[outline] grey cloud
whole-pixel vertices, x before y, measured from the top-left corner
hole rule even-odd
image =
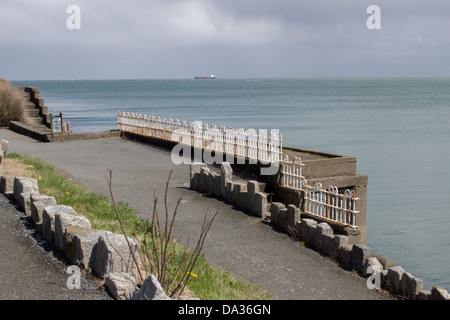
[[[307,1],[291,0],[133,0],[129,1],[107,0],[52,1],[11,0],[0,3],[0,30],[9,30],[0,34],[2,57],[0,61],[0,75],[9,78],[55,78],[156,77],[190,77],[197,69],[217,73],[224,77],[243,76],[253,77],[264,76],[402,76],[450,76],[450,69],[445,62],[449,52],[450,39],[448,14],[450,7],[449,1],[435,0],[431,3],[424,0],[374,0]],[[373,31],[366,29],[366,7],[374,3],[381,7],[382,30]],[[77,3],[81,9],[81,30],[69,31],[65,25],[67,6]]]

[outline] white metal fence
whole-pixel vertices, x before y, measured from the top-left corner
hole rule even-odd
[[[282,186],[297,190],[302,190],[305,194],[305,212],[342,225],[347,225],[357,229],[356,216],[359,213],[356,208],[357,199],[353,190],[347,190],[341,195],[336,187],[330,186],[324,190],[319,182],[310,187],[302,174],[302,169],[304,165],[299,157],[290,158],[282,152],[282,134],[276,131],[271,131],[268,135],[266,130],[255,131],[253,128],[249,130],[220,127],[199,122],[189,122],[158,117],[118,111],[117,115],[118,129],[124,131],[157,138],[186,143],[192,146],[244,158],[265,163],[281,163],[281,182]]]
[[[266,130],[257,131],[253,129],[244,130],[243,128],[235,129],[198,122],[189,122],[158,117],[118,111],[117,115],[118,129],[124,131],[173,141],[184,142],[192,146],[216,152],[220,152],[264,163],[280,163],[282,152],[282,135],[276,130],[271,130],[269,135]]]
[[[356,210],[356,204],[358,200],[354,191],[347,189],[343,194],[339,193],[338,187],[330,186],[325,190],[320,183],[316,183],[312,186],[308,185],[307,181],[302,174],[302,168],[304,165],[298,156],[291,160],[287,155],[283,155],[283,159],[281,163],[281,183],[283,186],[297,190],[303,190],[305,203],[304,208],[305,212],[322,218],[322,219],[331,221],[338,224],[349,226],[353,228],[357,228],[356,218],[359,211]]]

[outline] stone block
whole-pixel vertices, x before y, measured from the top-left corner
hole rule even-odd
[[[19,201],[20,195],[22,193],[28,193],[39,192],[38,184],[36,179],[25,177],[23,177],[19,176],[14,178],[13,189],[14,200]]]
[[[251,180],[249,181],[247,181],[247,196],[246,209],[250,212],[254,212],[255,202],[254,198],[256,192],[259,192],[259,184],[257,181]]]
[[[241,190],[245,190],[245,184],[239,183],[237,183],[234,185],[232,199],[232,205],[233,203],[236,207],[240,207],[240,196]]]
[[[31,196],[34,195],[39,195],[39,193],[35,191],[30,192],[32,193],[26,193],[28,192],[21,193],[17,202],[19,206],[19,208],[23,210],[26,217],[27,216],[31,216]]]
[[[238,207],[242,209],[244,209],[246,208],[246,204],[248,195],[247,194],[246,187],[245,190],[242,190],[242,187],[241,190],[239,192],[239,203]]]
[[[14,185],[14,179],[16,179],[12,176],[7,175],[3,175],[0,179],[0,191],[2,194],[9,193],[13,193]]]
[[[423,286],[423,281],[418,278],[414,277],[411,273],[407,272],[405,272],[402,277],[401,284],[400,293],[405,297],[410,300],[416,300],[420,291],[423,289],[424,285]]]
[[[281,229],[286,229],[286,222],[287,212],[287,208],[280,208],[280,210],[278,212],[278,227],[283,228]]]
[[[434,286],[431,291],[430,300],[450,300],[450,295],[447,290],[439,286]]]
[[[394,294],[400,293],[401,283],[403,275],[406,271],[400,266],[396,266],[388,268],[388,272],[386,280],[386,284],[388,291]]]
[[[420,290],[417,299],[420,300],[430,300],[431,298],[431,290]]]
[[[365,262],[363,266],[364,274],[365,276],[369,276],[376,270],[380,272],[383,270],[383,267],[376,257],[372,256],[373,257],[369,257]],[[371,268],[372,272],[369,272],[369,268]]]
[[[37,233],[42,233],[42,214],[45,207],[50,206],[56,206],[57,204],[55,198],[44,195],[32,195],[30,196],[31,200],[31,217],[35,225],[35,229]]]
[[[329,225],[329,224],[325,222],[322,222],[318,224],[316,228],[315,239],[315,246],[318,250],[322,250],[322,244],[323,236],[326,235],[333,236],[333,230]]]
[[[215,174],[214,177],[215,180],[214,183],[215,184],[214,191],[215,196],[219,198],[221,197],[221,175],[219,174]]]
[[[79,227],[90,228],[91,224],[89,220],[83,215],[78,213],[69,206],[65,206],[60,208],[60,210],[56,211],[54,216],[55,240],[55,248],[61,252],[65,251],[64,250],[64,245],[65,239],[64,234],[69,226],[74,227]]]
[[[330,252],[330,256],[338,261],[339,261],[339,256],[341,248],[346,247],[348,247],[348,237],[344,235],[334,235],[333,240],[333,249],[331,253]]]
[[[339,262],[343,267],[348,268],[351,266],[351,261],[352,251],[353,245],[348,245],[344,246],[341,246],[339,250]]]
[[[234,183],[230,182],[229,181],[226,185],[225,190],[225,196],[224,200],[228,203],[232,203],[232,198],[234,187]]]
[[[271,203],[270,212],[271,224],[275,226],[280,226],[280,211],[286,209],[287,212],[287,210],[284,204],[280,202],[273,202]]]
[[[381,288],[386,288],[386,286],[388,270],[385,270],[385,269],[380,272],[381,279],[380,277],[381,284],[380,282]]]
[[[137,285],[135,277],[127,273],[109,273],[105,278],[105,287],[115,300],[131,300],[136,289]]]
[[[209,181],[210,169],[207,167],[202,167],[199,176],[199,185],[198,190],[203,193],[208,193],[209,191]]]
[[[98,277],[103,277],[109,273],[116,272],[125,272],[134,274],[136,271],[136,265],[133,259],[133,252],[138,262],[140,261],[140,257],[139,252],[140,244],[133,239],[128,237],[128,240],[131,246],[131,252],[124,235],[120,234],[114,234],[105,233],[99,237],[98,243],[95,252],[95,259],[92,270]]]
[[[315,235],[318,224],[315,220],[309,219],[302,219],[301,222],[301,232],[303,240],[315,247],[315,245],[316,235]]]
[[[172,300],[167,295],[155,275],[152,274],[146,278],[141,287],[139,291],[134,292],[133,296],[133,300]]]
[[[75,212],[73,208],[69,206],[61,205],[57,205],[53,206],[48,206],[43,209],[42,216],[42,234],[45,240],[52,245],[55,245],[55,214],[63,212]]]
[[[3,152],[3,155],[6,155],[8,150],[9,142],[9,141],[2,139],[0,139],[0,147]]]
[[[217,188],[220,184],[220,180],[218,182],[219,183],[216,182],[220,177],[221,176],[217,173],[212,171],[210,172],[209,181],[209,194],[215,196],[217,196],[218,189]],[[217,183],[217,185],[216,187],[216,183]]]
[[[16,202],[21,210],[24,210],[24,194],[28,194],[28,195],[34,192],[35,192],[32,185],[32,182],[27,180],[18,180],[16,177],[14,180],[14,184],[13,195]]]
[[[41,228],[42,234],[45,240],[49,243],[53,245],[54,243],[54,216],[58,206],[56,205],[54,206],[47,206],[43,209],[42,214],[42,224]]]
[[[71,264],[78,265],[86,269],[92,269],[94,265],[95,260],[96,248],[100,237],[106,233],[111,234],[111,232],[83,227],[68,226],[64,234],[64,256],[69,260]]]
[[[190,188],[194,190],[198,190],[199,188],[199,179],[201,171],[202,168],[207,167],[207,165],[203,163],[195,163],[190,165]]]
[[[292,204],[289,204],[287,207],[286,220],[286,224],[287,228],[295,228],[295,227],[300,220],[300,216],[301,212],[299,208]]]
[[[330,257],[333,252],[333,243],[334,235],[332,234],[324,234],[322,235],[321,244],[321,249],[324,254]]]
[[[254,212],[253,210],[254,215],[260,218],[263,218],[266,213],[268,201],[267,198],[267,194],[266,194],[262,192],[256,192],[254,196]]]
[[[360,272],[364,273],[365,271],[363,267],[366,261],[369,257],[373,255],[373,251],[368,247],[362,244],[354,244],[353,247],[351,257],[351,267],[359,272]]]
[[[381,264],[385,270],[390,269],[388,268],[398,265],[395,262],[383,256],[379,255],[375,253],[372,255],[377,258],[377,259]]]
[[[220,187],[221,193],[220,193],[222,198],[225,199],[225,190],[228,183],[232,181],[232,175],[233,171],[231,166],[230,163],[226,162],[223,162],[221,165],[221,180],[220,178],[221,185]]]

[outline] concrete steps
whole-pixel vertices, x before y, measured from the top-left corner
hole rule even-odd
[[[48,108],[44,104],[44,99],[40,98],[39,91],[37,88],[25,87],[19,87],[19,89],[23,90],[23,95],[27,101],[26,106],[26,111],[28,115],[31,120],[34,127],[40,128],[43,130],[49,130],[50,126],[50,121],[48,113]]]

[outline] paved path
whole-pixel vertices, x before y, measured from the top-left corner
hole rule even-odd
[[[301,246],[285,234],[277,232],[269,225],[213,198],[206,197],[189,189],[189,165],[176,166],[171,161],[169,152],[152,146],[120,139],[93,140],[58,143],[40,143],[5,129],[0,129],[0,137],[10,141],[9,152],[26,154],[43,159],[56,167],[61,168],[71,173],[92,190],[109,197],[106,179],[110,167],[113,171],[113,186],[115,198],[128,203],[144,216],[149,216],[154,190],[161,204],[164,198],[165,183],[171,168],[173,172],[169,192],[169,203],[173,205],[181,195],[183,200],[175,228],[175,235],[183,244],[190,231],[199,229],[205,212],[209,207],[211,212],[221,206],[221,211],[214,223],[207,238],[203,251],[207,260],[243,278],[260,285],[277,299],[289,300],[308,299],[364,299],[387,299],[377,292],[367,289],[365,280],[345,270],[311,250]]]
[[[66,282],[69,276],[66,272],[67,266],[55,257],[51,251],[46,251],[44,246],[34,233],[34,229],[28,228],[22,212],[18,211],[14,205],[4,196],[0,194],[0,300],[99,300],[112,299],[106,292],[97,290],[98,281],[89,277],[81,276],[81,289],[68,290]]]

